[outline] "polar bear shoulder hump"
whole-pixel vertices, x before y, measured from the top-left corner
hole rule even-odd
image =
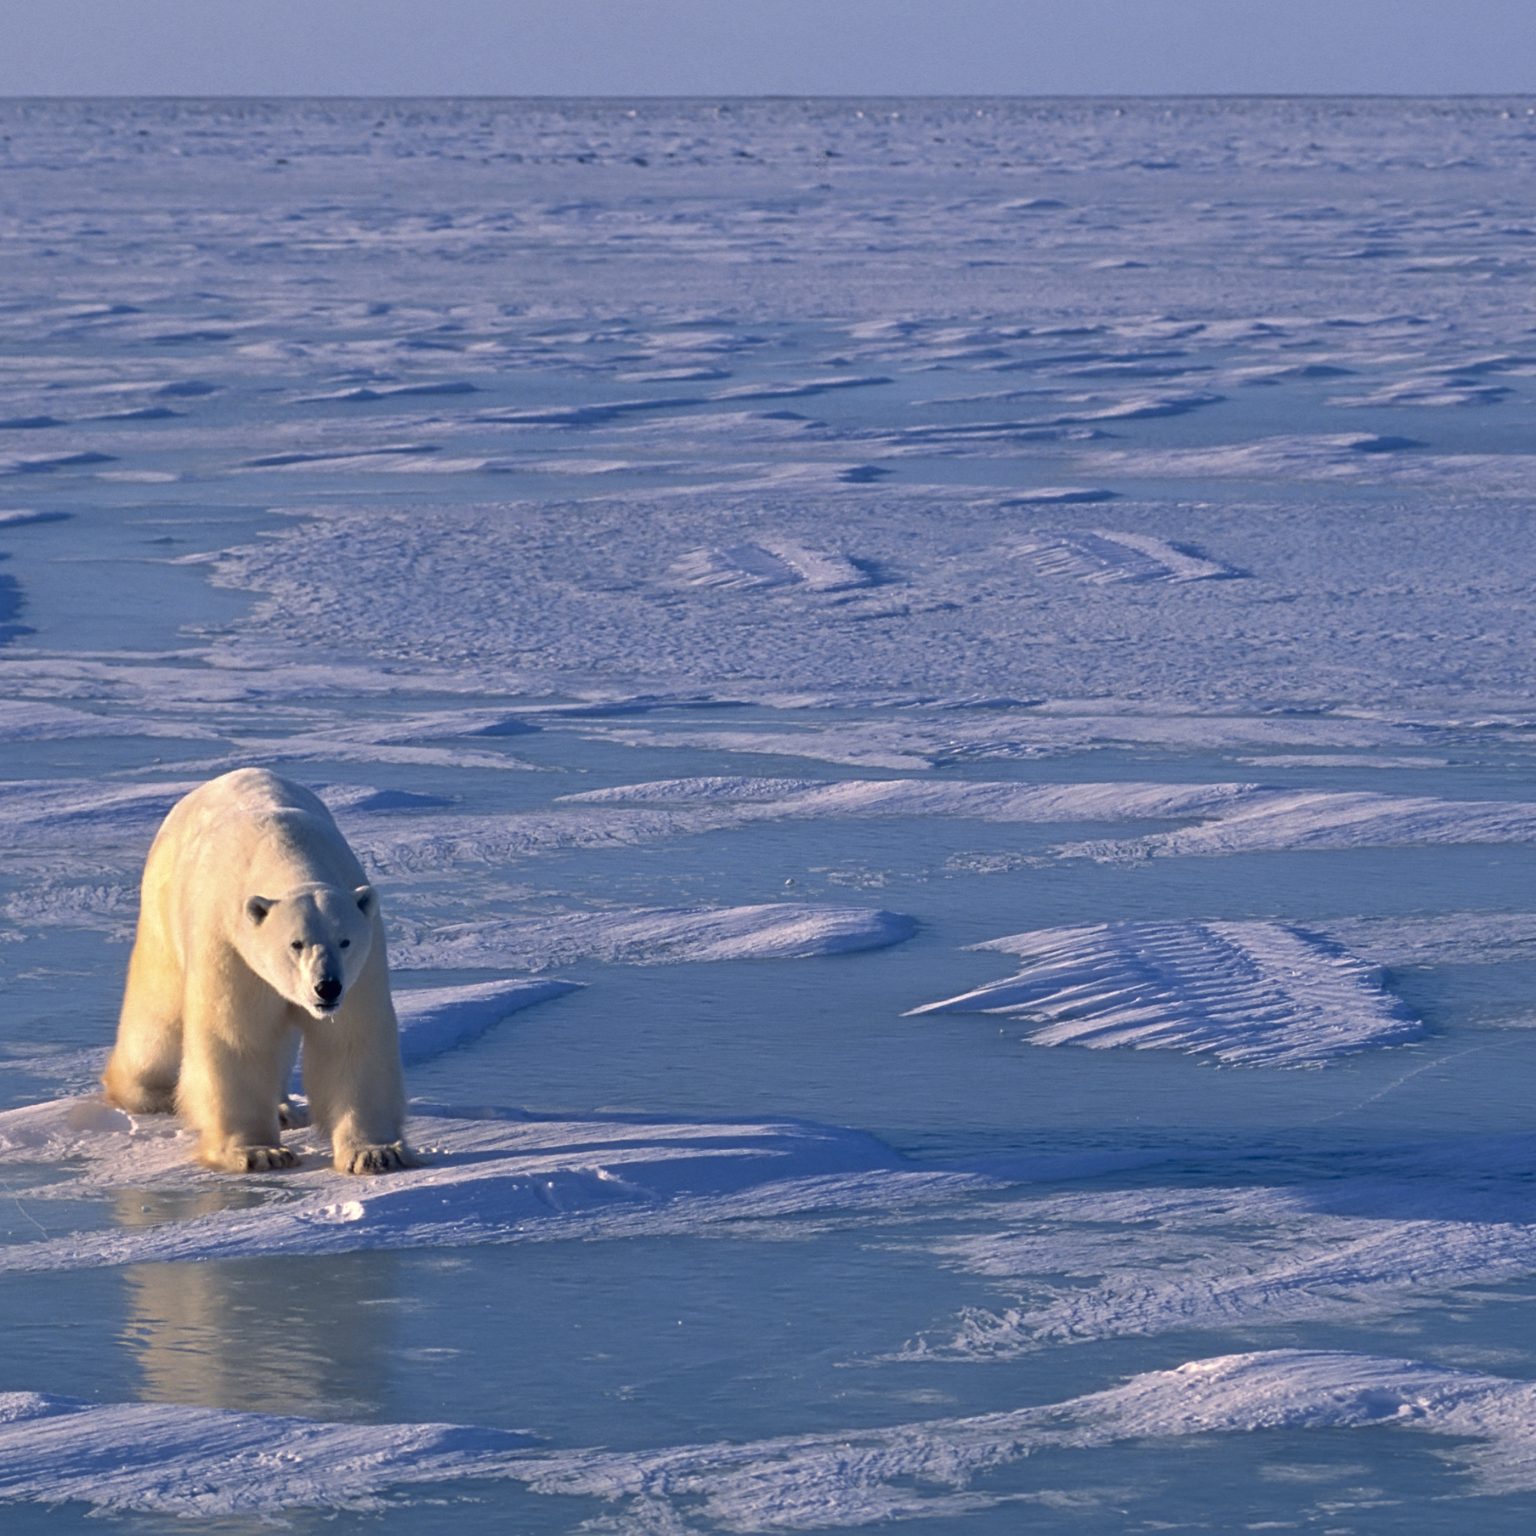
[[[211,878],[215,870],[223,878],[281,880],[288,873],[290,886],[308,881],[353,886],[364,882],[361,868],[324,802],[307,788],[268,770],[252,768],[233,771],[195,788],[176,805],[162,827],[151,858],[164,869],[166,858],[184,870],[201,865]],[[243,894],[283,894],[276,891]]]

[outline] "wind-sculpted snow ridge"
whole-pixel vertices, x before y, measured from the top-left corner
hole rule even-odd
[[[502,738],[535,734],[542,728],[528,714],[542,711],[535,704],[518,708],[496,707],[467,707],[372,720],[348,719],[344,725],[335,728],[335,733],[349,739],[375,744],[411,743],[449,738]],[[558,706],[549,706],[549,711],[558,715]]]
[[[1061,857],[1118,862],[1173,855],[1220,855],[1277,850],[1536,842],[1536,804],[1511,801],[1456,801],[1364,791],[1284,790],[1251,783],[1175,784],[1140,782],[1046,783],[910,779],[822,781],[741,776],[703,776],[614,787],[564,796],[562,804],[672,808],[678,817],[699,816],[699,828],[786,817],[949,816],[1001,822],[1040,823],[1105,820],[1168,819],[1189,821],[1189,825],[1132,839],[1097,839],[1060,845],[1053,851]]]
[[[1219,402],[1225,397],[1208,393],[1178,391],[1159,394],[1102,395],[1058,394],[1054,402],[1069,408],[1005,421],[969,421],[954,423],[927,423],[875,433],[876,439],[893,445],[899,451],[916,447],[941,453],[980,444],[992,447],[1012,441],[1048,440],[1074,435],[1097,424],[1132,422],[1182,415]],[[933,405],[970,404],[1040,395],[1034,389],[932,401]]]
[[[1199,816],[1254,791],[1252,785],[1173,785],[1144,783],[1034,784],[908,780],[826,781],[745,777],[700,777],[629,785],[559,797],[549,809],[496,815],[427,812],[414,816],[408,807],[381,806],[391,814],[341,822],[350,840],[369,867],[391,876],[455,867],[529,859],[572,848],[624,847],[791,818],[945,815],[1006,822],[1088,822]]]
[[[235,468],[243,470],[288,470],[310,473],[323,470],[352,472],[375,469],[391,471],[440,472],[443,461],[439,458],[437,445],[430,443],[399,443],[364,447],[339,446],[330,450],[271,454],[240,462]],[[207,563],[203,556],[192,556],[187,563]]]
[[[1279,769],[1296,768],[1331,770],[1341,768],[1379,769],[1410,769],[1414,770],[1443,769],[1452,766],[1449,759],[1431,756],[1401,757],[1382,754],[1318,753],[1277,753],[1264,756],[1239,756],[1234,760],[1242,766]]]
[[[1237,783],[1173,784],[1142,782],[1045,783],[911,779],[830,781],[746,776],[700,776],[613,787],[563,796],[563,803],[593,805],[695,805],[730,808],[743,819],[772,819],[778,817],[947,815],[1003,822],[1037,822],[1183,818],[1207,815],[1261,792],[1257,786]]]
[[[216,739],[217,733],[191,719],[179,720],[156,719],[142,715],[99,714],[38,700],[0,699],[0,741],[10,742],[129,737],[165,737],[192,741]]]
[[[1391,478],[1397,471],[1396,456],[1425,446],[1418,440],[1400,436],[1364,433],[1275,435],[1251,441],[1205,447],[1098,449],[1083,453],[1085,463],[1138,476],[1196,476],[1314,480]]]
[[[0,510],[0,528],[7,529],[69,520],[74,514],[63,510],[45,509],[17,508]]]
[[[93,467],[114,461],[114,456],[97,452],[66,452],[51,454],[31,454],[0,456],[0,475],[49,474],[61,469]]]
[[[392,764],[431,770],[445,768],[502,771],[526,770],[533,766],[513,755],[458,747],[436,747],[366,739],[344,731],[316,733],[306,737],[243,737],[230,734],[237,749],[212,758],[179,761],[180,770],[211,776],[254,765],[277,768],[289,764],[324,763]]]
[[[668,1121],[635,1115],[541,1118],[510,1110],[458,1110],[414,1105],[407,1134],[425,1157],[421,1167],[364,1182],[333,1173],[302,1131],[287,1133],[305,1163],[275,1182],[243,1181],[236,1192],[262,1189],[269,1201],[142,1227],[88,1231],[0,1248],[0,1272],[46,1272],[137,1263],[700,1232],[820,1212],[898,1210],[994,1187],[982,1174],[910,1167],[888,1147],[861,1132],[794,1122],[731,1123]],[[173,1186],[207,1191],[233,1187],[189,1165],[190,1138],[171,1117],[134,1117],[94,1099],[64,1099],[0,1113],[0,1145],[9,1163],[78,1164],[74,1177],[12,1192],[25,1199],[48,1199],[102,1189]]]
[[[972,946],[1012,954],[1027,962],[1021,972],[964,994],[910,1010],[913,1015],[947,1012],[998,1014],[1035,1021],[1028,1037],[1035,1044],[1184,1050],[1243,1065],[1315,1066],[1349,1053],[1415,1038],[1423,1033],[1422,1023],[1382,986],[1378,973],[1327,941],[1296,927],[1270,922],[1126,923],[1026,932]]]
[[[594,402],[575,406],[556,406],[482,412],[478,420],[505,426],[583,428],[605,426],[627,417],[655,412],[669,413],[713,404],[740,401],[806,398],[833,392],[889,384],[890,378],[883,375],[835,376],[731,386],[695,394]]]
[[[1243,574],[1189,548],[1151,535],[1097,529],[1066,532],[1037,531],[1016,544],[1016,549],[1040,575],[1068,578],[1094,585],[1152,582],[1182,582],[1232,578]]]
[[[398,1484],[434,1485],[465,1478],[504,1475],[536,1437],[507,1430],[427,1423],[339,1423],[162,1403],[91,1403],[29,1392],[0,1393],[0,1501],[52,1505],[79,1502],[103,1513],[143,1512],[187,1519],[274,1513],[285,1509],[378,1510],[398,1501],[384,1495]]]
[[[394,998],[400,1029],[401,1056],[407,1065],[428,1061],[480,1036],[510,1014],[577,989],[580,984],[556,979],[513,978],[503,980],[442,987],[395,989]]]
[[[1472,1491],[1488,1495],[1536,1489],[1536,1388],[1527,1382],[1413,1361],[1353,1353],[1288,1349],[1208,1358],[1132,1377],[1121,1386],[1056,1403],[980,1416],[911,1422],[870,1429],[635,1452],[535,1452],[529,1458],[528,1481],[535,1492],[629,1500],[639,1530],[698,1529],[741,1532],[849,1527],[906,1520],[954,1518],[1044,1495],[986,1486],[986,1475],[1050,1449],[1092,1450],[1132,1439],[1389,1427],[1473,1443],[1440,1451],[1473,1474]]]
[[[367,403],[391,398],[411,396],[452,396],[478,393],[479,386],[469,380],[439,380],[432,381],[402,382],[355,386],[339,390],[302,397],[294,403],[301,404],[333,402]]]
[[[519,709],[467,707],[398,717],[330,719],[301,733],[265,737],[249,730],[253,710],[227,711],[230,722],[219,732],[188,719],[150,720],[140,717],[92,714],[29,701],[0,707],[0,740],[14,733],[24,739],[88,735],[165,735],[191,740],[220,740],[237,748],[213,758],[179,760],[178,771],[212,776],[242,766],[318,762],[347,763],[387,763],[428,769],[461,768],[500,771],[529,769],[531,765],[513,754],[462,746],[442,747],[432,743],[469,738],[484,741],[538,733],[540,726],[525,717],[537,707]],[[153,764],[142,773],[162,771]]]
[[[392,957],[398,969],[506,966],[538,970],[591,958],[612,964],[648,964],[746,959],[800,958],[886,947],[906,940],[917,930],[914,920],[902,914],[869,908],[783,903],[735,907],[616,910],[559,913],[467,922],[406,923],[404,936],[392,945]]]
[[[1300,746],[1331,749],[1415,746],[1440,739],[1436,728],[1326,715],[1201,714],[1126,704],[1114,709],[1041,702],[1035,705],[1004,704],[980,709],[980,718],[956,718],[955,711],[870,720],[843,719],[831,725],[815,720],[786,729],[776,724],[725,729],[670,724],[663,728],[591,724],[583,732],[633,746],[715,750],[780,756],[874,768],[918,769],[965,762],[1013,761],[1124,747],[1227,752]],[[1243,765],[1349,766],[1359,759],[1320,752],[1302,759],[1266,756],[1240,758]],[[1393,758],[1392,766],[1443,766],[1443,759]]]
[[[518,862],[567,850],[633,847],[681,836],[728,828],[748,819],[711,808],[617,807],[596,813],[584,808],[558,805],[551,809],[496,815],[462,813],[394,816],[343,824],[349,839],[367,867],[393,878],[438,870]]]
[[[1060,854],[1109,862],[1160,856],[1234,854],[1277,850],[1524,843],[1536,840],[1536,803],[1495,801],[1455,801],[1372,792],[1264,790],[1224,808],[1198,824],[1124,841],[1085,842],[1061,847]]]
[[[1224,1187],[1155,1186],[994,1202],[985,1227],[932,1244],[933,1251],[958,1269],[987,1277],[1007,1298],[995,1308],[970,1307],[908,1345],[897,1358],[1009,1359],[1059,1345],[1207,1330],[1374,1320],[1422,1307],[1474,1304],[1485,1286],[1524,1280],[1536,1271],[1536,1232],[1529,1201],[1530,1136],[1506,1135],[1389,1148],[1364,1166],[1347,1155],[1335,1156],[1322,1174],[1295,1182]]]
[[[107,1512],[140,1511],[193,1519],[294,1509],[378,1509],[391,1489],[471,1478],[515,1480],[539,1495],[602,1500],[617,1507],[624,1530],[749,1532],[857,1527],[891,1522],[950,1518],[1052,1496],[1054,1490],[989,1486],[989,1475],[1046,1451],[1093,1451],[1123,1442],[1228,1434],[1394,1429],[1462,1442],[1439,1451],[1472,1476],[1467,1491],[1490,1496],[1536,1489],[1536,1389],[1529,1382],[1415,1361],[1339,1351],[1286,1349],[1197,1359],[1073,1399],[1001,1412],[738,1442],[716,1442],[633,1451],[544,1449],[527,1433],[460,1425],[331,1423],[166,1404],[93,1404],[30,1393],[0,1394],[0,1497],[11,1502],[83,1502]]]
[[[1331,397],[1329,404],[1342,407],[1371,408],[1401,406],[1426,407],[1462,407],[1472,405],[1484,406],[1498,403],[1512,393],[1508,386],[1431,376],[1416,377],[1410,376],[1361,393]]]
[[[870,585],[872,578],[861,566],[842,552],[813,549],[792,540],[767,538],[757,542],[693,550],[674,563],[670,574],[679,585],[743,591],[798,586],[813,592],[838,593]]]
[[[1068,504],[1101,502],[1116,499],[1117,493],[1106,488],[1058,486],[1041,486],[1017,492],[1000,500],[999,505],[1005,507],[1044,504]]]

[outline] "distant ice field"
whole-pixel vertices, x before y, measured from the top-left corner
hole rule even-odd
[[[626,1533],[1143,1531],[1526,1532],[1536,1514],[1536,1121],[1536,559],[1529,534],[1536,327],[1529,204],[1536,112],[1524,99],[1446,101],[0,102],[0,1310],[0,1526],[12,1532]],[[295,1173],[234,1180],[195,1169],[174,1120],[122,1115],[96,1097],[154,827],[191,785],[259,762],[321,793],[383,892],[420,1169],[375,1181],[342,1179],[302,1127]]]

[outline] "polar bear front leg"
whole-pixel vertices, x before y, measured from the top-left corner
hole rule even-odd
[[[282,1017],[236,1019],[229,1000],[189,997],[177,1105],[182,1118],[199,1133],[198,1162],[217,1171],[240,1173],[288,1168],[297,1165],[297,1155],[282,1144],[278,1110],[288,1058]]]
[[[334,1168],[348,1174],[376,1174],[415,1166],[418,1161],[404,1142],[404,1088],[399,1055],[398,1028],[387,991],[361,983],[334,1017],[305,1027],[304,1078],[314,1124],[331,1137]]]

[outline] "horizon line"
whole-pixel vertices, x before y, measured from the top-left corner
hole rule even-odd
[[[1287,100],[1342,101],[1354,100],[1453,101],[1530,99],[1536,107],[1536,89],[1496,91],[1355,91],[1219,90],[1207,91],[935,92],[931,91],[809,92],[779,91],[703,93],[689,92],[375,92],[46,92],[40,93],[0,92],[0,102],[306,101],[371,102],[448,101],[507,102],[540,101],[630,102],[911,101],[1150,101]]]

